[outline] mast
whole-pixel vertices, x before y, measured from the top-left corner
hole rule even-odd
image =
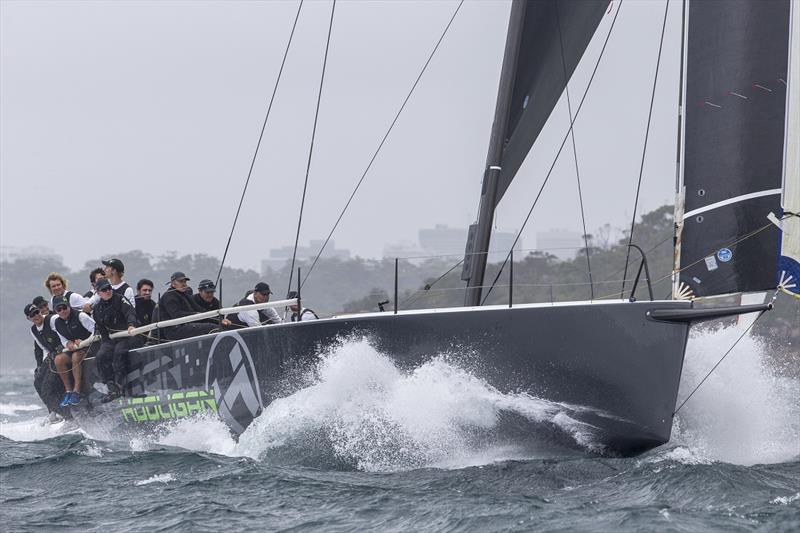
[[[510,17],[494,117],[487,156],[477,223],[471,226],[467,247],[462,278],[468,282],[465,298],[465,306],[479,306],[491,234],[491,228],[496,202],[497,187],[501,169],[501,160],[504,147],[518,55],[526,9],[526,0],[513,0],[510,12]]]
[[[683,0],[681,18],[681,37],[679,77],[678,117],[677,138],[676,173],[674,217],[673,254],[672,299],[681,299],[681,288],[679,284],[680,258],[681,237],[683,228],[683,219],[685,199],[685,188],[683,182],[683,162],[685,126],[684,114],[685,114],[686,68],[686,41],[687,37],[686,30],[688,13],[687,6],[687,0]]]

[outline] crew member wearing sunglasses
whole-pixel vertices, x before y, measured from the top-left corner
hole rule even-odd
[[[53,417],[50,421],[56,421],[59,417],[55,414],[64,391],[58,378],[50,369],[56,356],[64,350],[54,326],[55,314],[42,313],[35,303],[26,305],[24,311],[27,318],[32,324],[30,329],[34,342],[34,355],[37,366],[34,373],[34,387],[42,401]]]
[[[122,395],[122,387],[127,371],[127,358],[130,347],[130,337],[110,338],[110,334],[127,330],[129,336],[137,324],[136,314],[133,307],[124,296],[113,290],[111,283],[108,279],[102,279],[97,282],[96,287],[99,302],[94,306],[93,316],[102,339],[96,357],[98,369],[109,390],[102,402],[108,402]]]
[[[58,316],[55,320],[55,328],[66,351],[56,356],[55,363],[66,392],[64,397],[59,405],[63,407],[80,404],[81,398],[80,392],[82,381],[82,362],[87,351],[79,346],[82,341],[93,336],[95,331],[95,321],[87,314],[81,311],[70,308],[68,300],[63,296],[55,296],[53,300],[53,306]]]

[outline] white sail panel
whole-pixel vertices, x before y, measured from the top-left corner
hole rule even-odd
[[[800,4],[793,2],[791,8],[791,18],[789,64],[787,84],[787,105],[786,145],[782,205],[784,215],[794,213],[781,222],[782,229],[781,256],[779,260],[779,274],[782,278],[784,290],[800,296]]]

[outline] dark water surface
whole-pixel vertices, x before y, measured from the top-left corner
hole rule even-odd
[[[766,350],[758,341],[746,339],[678,415],[672,443],[634,459],[603,458],[592,455],[590,437],[550,406],[529,396],[500,394],[477,377],[440,359],[404,375],[366,343],[350,343],[328,356],[313,385],[269,407],[236,443],[218,421],[188,420],[160,434],[123,437],[99,433],[90,435],[67,423],[48,425],[27,374],[0,375],[0,530],[7,531],[78,530],[83,531],[355,530],[578,531],[800,531],[800,383],[766,362]],[[690,343],[681,398],[691,390],[738,333],[722,330],[697,334]],[[492,429],[509,413],[542,422],[542,431],[554,433],[535,442],[492,439]],[[547,443],[567,439],[574,444],[558,451]]]

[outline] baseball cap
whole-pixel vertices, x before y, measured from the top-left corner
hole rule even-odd
[[[69,301],[63,296],[57,296],[53,298],[53,309],[57,309],[60,305],[65,305],[69,308]]]
[[[47,299],[41,296],[38,296],[33,299],[32,304],[38,307],[48,303]]]
[[[254,292],[258,292],[264,294],[272,294],[270,287],[267,283],[263,282],[258,282],[255,286],[254,288]]]
[[[199,283],[198,287],[198,291],[215,291],[216,287],[213,281],[208,279],[204,279]]]
[[[34,304],[32,303],[25,306],[24,311],[25,315],[28,317],[32,316],[39,312],[39,311],[38,307]]]
[[[105,278],[100,278],[95,284],[95,289],[98,291],[105,288],[110,288],[111,284],[109,280]]]
[[[116,258],[111,258],[113,259],[105,260],[101,261],[102,264],[113,268],[119,272],[124,272],[124,264],[120,259]]]
[[[184,280],[189,281],[190,279],[184,273],[180,271],[176,271],[171,275],[170,279],[170,283],[177,280]]]

